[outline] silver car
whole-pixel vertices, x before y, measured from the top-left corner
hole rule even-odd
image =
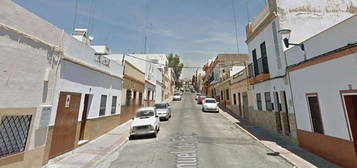
[[[154,105],[156,109],[158,115],[160,119],[160,120],[165,119],[165,120],[169,120],[170,117],[171,119],[171,108],[170,108],[168,103],[159,103]]]

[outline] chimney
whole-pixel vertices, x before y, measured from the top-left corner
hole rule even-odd
[[[90,45],[90,43],[93,39],[93,37],[89,36],[88,33],[88,29],[76,28],[72,34],[73,37],[78,40],[85,44]]]

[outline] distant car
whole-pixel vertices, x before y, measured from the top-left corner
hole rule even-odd
[[[196,101],[201,94],[199,93],[197,93],[195,97],[195,99]]]
[[[206,111],[219,112],[218,103],[217,101],[216,103],[216,100],[212,98],[207,98],[203,100],[202,107],[202,111],[204,112]]]
[[[175,93],[173,97],[173,101],[181,101],[182,99],[182,97],[180,93]]]
[[[132,136],[139,135],[153,134],[156,138],[158,132],[160,128],[160,124],[159,117],[157,114],[156,109],[153,107],[145,107],[137,110],[136,115],[133,119],[133,122],[131,123],[130,132],[130,139]]]
[[[171,108],[170,108],[168,103],[157,103],[159,104],[155,104],[154,106],[156,109],[158,115],[160,119],[164,119],[169,120],[167,119],[171,118]]]
[[[203,100],[207,97],[206,96],[202,96],[202,95],[198,97],[197,100],[197,104],[202,104]]]

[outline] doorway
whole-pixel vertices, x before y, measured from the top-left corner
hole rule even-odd
[[[80,135],[79,140],[85,140],[84,137],[85,128],[88,114],[90,107],[92,99],[92,95],[88,94],[85,95],[83,110],[81,120],[82,118],[81,123]]]
[[[348,117],[348,119],[350,127],[352,141],[354,142],[355,149],[357,149],[357,95],[344,95],[344,101],[346,110]]]
[[[244,117],[245,115],[246,119],[249,119],[248,109],[249,111],[248,102],[248,97],[247,92],[243,92],[242,97],[243,105],[243,109]]]
[[[277,132],[280,134],[282,134],[282,128],[281,113],[281,105],[279,99],[279,94],[278,92],[274,92],[274,99],[276,112],[276,116]]]
[[[78,119],[79,108],[80,106],[81,94],[77,93],[71,93],[61,92],[59,98],[55,123],[53,130],[52,140],[50,150],[49,157],[52,158],[69,151],[73,149],[75,144],[76,131],[77,127]]]

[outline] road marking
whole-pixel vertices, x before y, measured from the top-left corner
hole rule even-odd
[[[176,167],[179,168],[196,168],[198,167],[197,158],[198,158],[197,153],[197,146],[198,142],[196,138],[194,136],[190,135],[178,135],[171,139],[171,140],[174,144],[173,148],[174,152],[170,152],[171,154],[175,154],[176,158]]]

